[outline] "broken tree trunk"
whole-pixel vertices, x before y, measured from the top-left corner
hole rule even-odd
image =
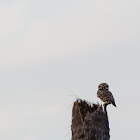
[[[109,130],[109,124],[107,114],[108,113],[104,112],[102,106],[98,104],[93,104],[91,105],[85,101],[78,99],[78,100],[74,102],[72,113],[72,123],[71,127],[72,131],[72,140],[108,140],[110,139]]]

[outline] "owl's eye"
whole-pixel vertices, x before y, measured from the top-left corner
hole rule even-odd
[[[107,86],[104,88],[108,90],[108,86]]]

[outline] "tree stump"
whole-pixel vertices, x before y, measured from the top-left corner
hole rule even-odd
[[[72,123],[71,127],[72,133],[72,140],[108,140],[110,139],[109,130],[109,125],[107,113],[103,111],[102,105],[96,104],[91,104],[86,101],[84,101],[80,99],[79,99],[74,102],[72,113]]]

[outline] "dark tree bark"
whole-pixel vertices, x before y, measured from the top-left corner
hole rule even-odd
[[[103,111],[103,109],[101,105],[97,104],[90,104],[85,101],[78,99],[78,100],[74,102],[72,113],[72,123],[71,127],[72,131],[72,140],[108,140],[110,139],[109,130],[109,125],[107,113]]]

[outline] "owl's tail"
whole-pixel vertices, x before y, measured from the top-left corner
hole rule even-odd
[[[115,103],[116,102],[112,102],[112,104],[116,107],[117,107]]]

